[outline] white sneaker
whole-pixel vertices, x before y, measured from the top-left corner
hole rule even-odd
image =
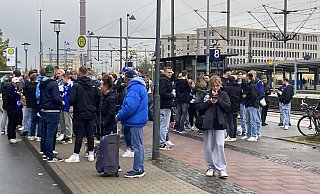
[[[242,139],[248,139],[248,136],[244,136],[242,137],[240,138]]]
[[[38,142],[42,141],[41,140],[41,137],[37,137],[34,139]]]
[[[23,131],[24,129],[24,127],[20,126],[22,127],[18,127],[19,132],[20,131]]]
[[[79,163],[80,161],[80,160],[79,156],[72,155],[67,159],[64,161],[67,163]]]
[[[88,155],[88,160],[89,162],[93,162],[94,160],[94,155]]]
[[[198,131],[197,127],[194,126],[190,129],[193,131]]]
[[[175,145],[173,144],[170,140],[166,142],[167,144],[168,145],[172,147]]]
[[[28,140],[33,141],[35,140],[35,137],[33,136],[28,136]]]
[[[133,158],[134,156],[134,152],[130,150],[127,150],[122,156],[122,157],[126,157]]]
[[[58,154],[58,152],[54,150],[53,149],[53,154]]]
[[[222,171],[219,173],[219,178],[227,178],[228,176],[228,174],[226,172]]]
[[[64,137],[64,134],[60,134],[56,139],[57,141],[61,141]]]
[[[211,177],[215,176],[214,175],[214,169],[208,169],[206,173],[206,176]]]
[[[11,139],[9,140],[10,144],[16,144],[17,142],[17,140],[15,139]]]
[[[224,140],[228,142],[232,142],[236,141],[236,138],[235,138],[228,137]]]
[[[257,138],[255,137],[251,137],[246,140],[248,141],[253,141],[251,142],[257,141]]]
[[[3,129],[1,132],[1,135],[5,135],[5,131]]]
[[[289,126],[284,126],[284,130],[288,130],[289,128]]]

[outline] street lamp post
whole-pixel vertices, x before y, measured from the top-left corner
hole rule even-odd
[[[65,58],[64,63],[64,70],[68,70],[68,67],[67,62],[68,58],[67,54],[68,56],[68,49],[70,49],[66,47],[70,45],[70,43],[66,41],[64,43],[64,49],[65,53],[64,60]]]
[[[25,72],[27,72],[27,67],[28,69],[27,65],[28,61],[27,60],[27,56],[28,46],[32,44],[26,42],[22,44],[24,46],[25,54]]]
[[[129,39],[128,41],[129,37],[129,20],[136,20],[136,17],[135,19],[134,15],[127,14],[127,27],[126,42],[126,64],[125,66],[129,65],[128,64],[128,60],[129,62],[128,57],[128,51],[129,53],[128,49]]]
[[[61,20],[57,19],[53,20],[55,21],[49,22],[54,25],[54,32],[56,32],[57,36],[57,58],[56,56],[57,61],[57,65],[59,68],[59,40],[60,26],[61,24],[65,24],[66,23]]]

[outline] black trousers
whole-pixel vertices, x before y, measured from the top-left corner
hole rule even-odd
[[[269,105],[268,103],[267,105],[262,107],[262,111],[261,118],[262,123],[265,123],[268,111]]]
[[[227,115],[228,129],[227,127],[228,131],[228,134],[230,138],[236,138],[237,126],[237,118],[238,114],[236,112],[235,114],[233,113],[231,114],[227,114],[226,117]]]
[[[95,120],[94,118],[90,119],[81,119],[73,118],[73,131],[75,135],[75,142],[74,153],[79,154],[81,149],[83,136],[86,135],[87,139],[88,147],[89,152],[94,150],[94,136]]]
[[[15,110],[7,110],[8,118],[7,135],[9,140],[11,139],[15,139],[16,137],[16,128],[19,122],[19,117],[16,115],[19,115],[19,111]]]
[[[197,115],[196,106],[196,104],[194,103],[190,103],[189,106],[188,112],[189,116],[189,121],[192,128],[194,125],[194,121]]]

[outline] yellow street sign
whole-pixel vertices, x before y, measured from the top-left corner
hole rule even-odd
[[[77,42],[79,47],[82,48],[84,48],[86,45],[86,38],[83,36],[81,36],[79,37]]]
[[[13,55],[15,51],[15,49],[11,48],[9,48],[7,52],[8,52],[9,55]]]

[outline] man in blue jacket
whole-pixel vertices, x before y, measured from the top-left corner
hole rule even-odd
[[[55,137],[56,132],[58,124],[60,120],[60,112],[61,108],[64,104],[63,100],[59,97],[59,91],[57,82],[53,79],[54,77],[54,68],[50,65],[48,65],[45,70],[46,70],[46,75],[43,79],[40,85],[40,102],[41,114],[43,126],[41,141],[41,148],[44,154],[47,158],[47,162],[57,162],[63,160],[57,157],[53,153]]]
[[[148,120],[148,94],[146,89],[144,80],[140,77],[137,77],[135,71],[127,71],[125,74],[125,80],[128,85],[127,88],[127,92],[121,109],[116,117],[117,120],[122,122],[122,125],[130,129],[132,146],[134,150],[134,155],[133,170],[128,172],[125,177],[129,178],[142,177],[145,175],[144,168],[144,157],[143,134],[143,128]]]

